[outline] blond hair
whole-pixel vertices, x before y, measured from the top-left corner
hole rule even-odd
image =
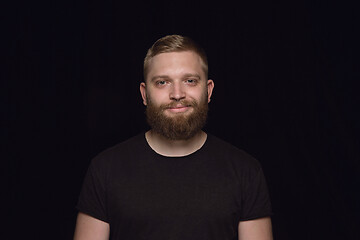
[[[156,41],[151,47],[148,51],[144,60],[144,78],[145,82],[149,71],[149,64],[151,59],[157,55],[162,53],[177,52],[188,51],[192,51],[199,55],[202,61],[202,65],[206,79],[208,75],[208,64],[207,57],[205,52],[198,44],[188,37],[183,36],[179,35],[168,35],[161,38]]]

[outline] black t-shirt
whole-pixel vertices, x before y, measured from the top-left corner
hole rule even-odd
[[[260,165],[258,161],[243,151],[209,134],[205,143],[198,151],[183,157],[166,157],[158,154],[148,145],[144,134],[140,134],[103,152],[93,159],[87,173],[77,206],[78,210],[110,224],[110,239],[123,240],[196,240],[234,240],[238,238],[238,222],[264,217],[271,215],[271,206],[265,179]]]

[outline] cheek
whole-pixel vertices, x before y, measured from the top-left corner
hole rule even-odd
[[[207,101],[208,92],[207,94],[207,88],[201,88],[203,89],[199,89],[189,92],[189,97],[194,99],[198,101],[199,102],[203,101]]]
[[[163,104],[168,102],[169,101],[165,94],[163,92],[159,91],[151,91],[151,93],[149,92],[147,92],[147,100],[148,104],[150,103],[154,106],[159,106]]]

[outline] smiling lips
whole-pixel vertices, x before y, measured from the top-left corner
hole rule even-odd
[[[167,110],[171,111],[169,112],[177,113],[186,112],[190,107],[190,105],[185,105],[179,104],[177,105],[168,107]]]

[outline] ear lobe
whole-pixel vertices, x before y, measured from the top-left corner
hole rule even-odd
[[[146,86],[145,82],[141,82],[140,85],[140,91],[143,101],[143,103],[146,107],[147,103],[146,90]]]

